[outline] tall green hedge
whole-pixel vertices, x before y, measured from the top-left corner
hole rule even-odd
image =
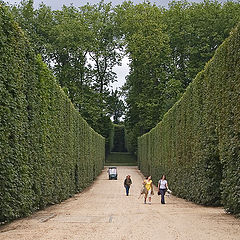
[[[155,184],[162,174],[166,174],[168,178],[170,187],[176,195],[201,204],[208,205],[218,205],[222,203],[227,211],[236,214],[240,214],[240,30],[238,26],[218,49],[213,57],[207,64],[204,70],[198,74],[193,82],[187,89],[183,96],[167,113],[162,121],[153,129],[148,133],[139,138],[138,143],[138,157],[139,167],[144,174],[148,175],[152,175],[155,182]]]
[[[125,144],[125,126],[123,125],[114,124],[114,128],[113,145],[112,152],[127,152],[127,150]]]
[[[0,222],[4,222],[27,215],[34,211],[50,204],[59,202],[80,191],[90,184],[101,171],[103,167],[105,155],[105,139],[92,130],[79,114],[56,82],[53,76],[39,56],[35,56],[28,41],[19,27],[13,20],[6,7],[0,5],[0,154]]]

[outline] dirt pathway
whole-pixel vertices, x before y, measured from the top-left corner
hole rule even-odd
[[[91,187],[85,191],[62,203],[38,212],[27,218],[21,219],[0,228],[0,240],[99,240],[103,239],[110,240],[140,240],[145,239],[156,240],[160,239],[169,240],[240,240],[240,221],[229,215],[225,214],[223,208],[202,207],[177,198],[173,196],[167,197],[165,206],[160,204],[160,200],[156,193],[153,197],[152,205],[143,204],[143,198],[138,198],[142,180],[142,176],[136,167],[118,167],[118,172],[119,176],[118,180],[108,180],[106,168]],[[133,182],[130,192],[130,196],[125,196],[125,190],[123,187],[123,182],[127,174],[131,175]]]

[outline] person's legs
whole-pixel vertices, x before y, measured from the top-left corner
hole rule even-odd
[[[164,189],[160,189],[161,199],[161,203],[164,204],[165,204],[165,198],[164,200],[165,190]]]
[[[151,204],[151,188],[148,192],[149,204]]]
[[[126,190],[126,194],[128,197],[129,193],[129,186],[125,186]]]
[[[144,204],[146,204],[147,197],[147,193],[145,193],[144,196]]]

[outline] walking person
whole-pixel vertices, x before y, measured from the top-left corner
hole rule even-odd
[[[159,194],[161,195],[161,204],[165,204],[165,194],[168,188],[168,184],[166,178],[166,177],[167,176],[163,175],[162,176],[158,183]]]
[[[132,183],[131,176],[129,175],[127,175],[125,180],[124,181],[124,186],[126,190],[126,196],[130,195],[129,194],[129,190]]]
[[[154,194],[153,189],[152,177],[151,176],[147,177],[143,182],[144,187],[145,185],[146,190],[144,198],[144,204],[146,204],[147,198],[148,196],[149,203],[151,206],[151,196]]]

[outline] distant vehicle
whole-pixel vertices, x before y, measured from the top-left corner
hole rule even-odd
[[[109,167],[108,171],[109,179],[109,180],[113,179],[117,180],[117,168],[115,167]]]

